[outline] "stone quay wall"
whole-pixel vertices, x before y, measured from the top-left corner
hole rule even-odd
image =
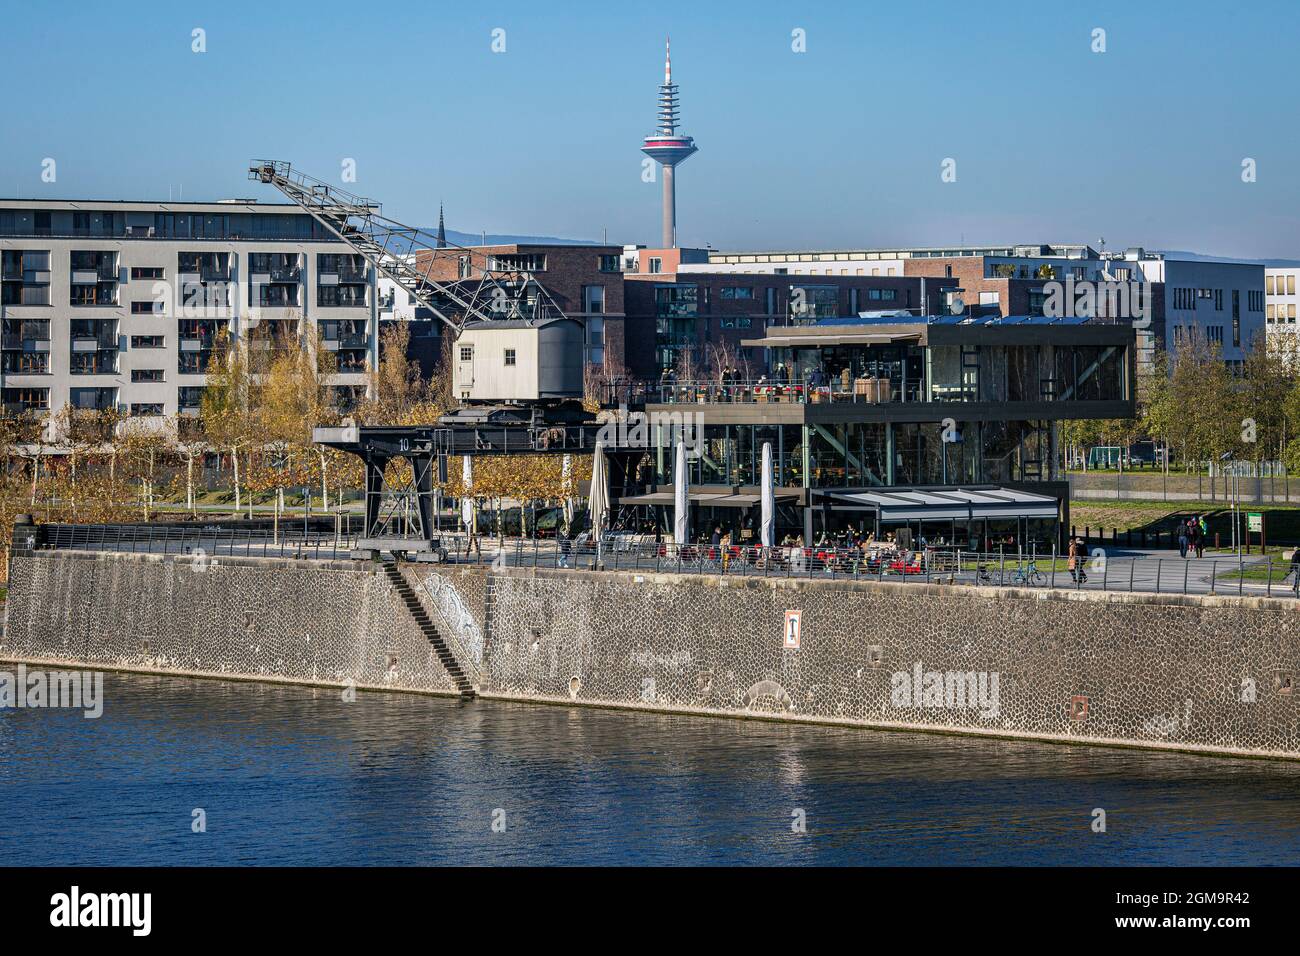
[[[493,698],[1300,759],[1300,606],[1284,600],[865,582],[407,566],[403,572],[459,657],[469,657],[479,695]],[[0,658],[144,670],[450,693],[452,685],[383,574],[366,564],[232,559],[201,569],[184,557],[42,551],[13,557],[7,625]]]
[[[382,572],[358,563],[69,551],[41,551],[11,558],[5,633],[0,639],[0,659],[296,683],[454,693],[455,686]]]

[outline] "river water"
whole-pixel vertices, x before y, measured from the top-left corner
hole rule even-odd
[[[103,717],[90,720],[70,710],[0,710],[0,844],[6,862],[32,864],[1126,864],[1300,864],[1300,766],[1271,762],[714,719],[366,693],[347,703],[339,691],[108,673]],[[1093,832],[1094,808],[1106,810],[1106,833]],[[203,810],[207,832],[194,833],[195,810]]]

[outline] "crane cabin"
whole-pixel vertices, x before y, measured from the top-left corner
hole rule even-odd
[[[546,402],[582,399],[584,391],[584,327],[580,321],[565,316],[531,321],[514,319],[469,322],[463,327],[453,347],[453,388],[457,399],[468,402]]]

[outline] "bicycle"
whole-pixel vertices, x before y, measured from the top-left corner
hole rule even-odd
[[[1011,581],[1012,585],[1043,586],[1046,582],[1046,575],[1037,569],[1035,562],[1031,561],[1026,564],[1019,565]]]

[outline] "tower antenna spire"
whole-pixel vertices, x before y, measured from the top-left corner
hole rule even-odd
[[[661,165],[663,183],[662,248],[675,248],[675,188],[674,179],[675,167],[697,151],[693,138],[678,133],[679,115],[678,86],[673,83],[671,68],[671,41],[668,35],[665,46],[664,81],[659,90],[658,105],[658,127],[656,133],[644,139],[642,152]]]

